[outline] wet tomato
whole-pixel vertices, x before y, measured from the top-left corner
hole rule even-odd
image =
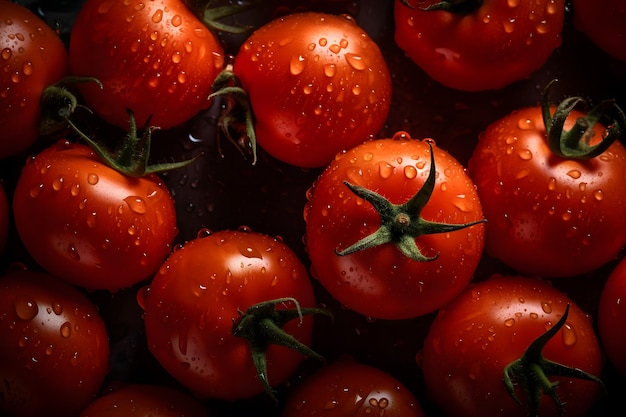
[[[626,18],[626,4],[620,0],[605,0],[600,4],[591,0],[572,0],[574,26],[585,34],[595,45],[614,58],[626,62],[626,27],[622,24]]]
[[[16,269],[6,272],[0,279],[0,369],[0,414],[15,417],[22,417],[40,415],[75,416],[97,395],[108,371],[109,357],[109,344],[105,325],[96,307],[85,295],[63,281],[44,273]]]

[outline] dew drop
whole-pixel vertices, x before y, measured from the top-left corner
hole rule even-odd
[[[31,62],[27,62],[23,64],[22,70],[23,74],[27,76],[32,75],[32,74],[34,70],[33,64]]]
[[[388,163],[383,161],[383,162],[378,163],[378,169],[380,177],[384,179],[388,179],[393,174],[395,169],[392,165]]]
[[[61,315],[63,312],[63,306],[59,303],[56,302],[52,304],[52,311],[57,315]]]
[[[58,191],[62,189],[64,181],[64,178],[62,177],[57,177],[59,178],[55,178],[52,182],[52,188],[56,191]]]
[[[35,198],[39,196],[40,195],[43,188],[44,187],[43,184],[39,184],[39,185],[32,187],[29,192],[30,197]]]
[[[517,127],[522,130],[529,130],[534,128],[534,126],[533,122],[529,119],[525,118],[527,119],[520,119],[517,124]]]
[[[603,191],[599,189],[595,190],[594,190],[592,194],[593,194],[594,199],[598,201],[602,201],[603,199]]]
[[[502,25],[505,32],[505,33],[510,34],[515,30],[515,25],[516,21],[514,18],[510,18],[508,19],[503,21]]]
[[[562,329],[563,341],[563,343],[567,346],[574,346],[577,342],[577,334],[575,330],[570,324],[566,323],[565,324]]]
[[[318,42],[320,46],[324,47],[328,44],[328,40],[325,38],[320,38]]]
[[[336,65],[334,64],[327,64],[323,66],[324,75],[327,77],[331,78],[335,76],[336,72]]]
[[[65,322],[61,325],[60,329],[60,333],[62,337],[67,338],[71,336],[71,325],[69,322]]]
[[[96,219],[97,215],[96,212],[91,212],[87,217],[86,222],[89,228],[94,228],[97,226],[97,222]]]
[[[418,172],[416,168],[413,166],[409,165],[404,168],[404,172],[405,176],[409,179],[412,179],[416,177]]]
[[[182,58],[181,52],[177,51],[176,52],[172,54],[171,58],[172,62],[176,64],[181,62]]]
[[[182,23],[182,17],[179,15],[174,15],[171,20],[172,26],[177,27],[181,25]]]
[[[547,187],[549,191],[554,191],[556,188],[557,182],[556,178],[552,177],[550,177],[548,181],[548,185]]]
[[[547,314],[551,314],[552,312],[552,308],[551,304],[546,302],[542,302],[541,305],[542,310]]]
[[[513,318],[509,318],[504,321],[504,325],[507,327],[511,327],[514,326],[515,322],[515,319]]]
[[[358,70],[362,70],[366,69],[365,61],[363,59],[360,55],[355,54],[351,53],[346,53],[345,58],[347,62],[353,69]]]
[[[94,173],[90,173],[89,175],[88,173],[87,181],[90,185],[94,185],[98,183],[99,179],[98,175]]]
[[[162,9],[158,9],[153,15],[151,20],[152,20],[153,23],[159,23],[162,21],[163,17],[163,11]]]
[[[29,297],[21,296],[15,299],[14,305],[15,311],[18,317],[23,320],[30,320],[37,316],[38,312],[38,306],[36,302]]]
[[[70,189],[70,192],[71,196],[75,197],[79,195],[80,189],[80,184],[73,184]]]
[[[329,48],[330,51],[336,54],[338,54],[341,50],[341,46],[338,44],[332,44]]]
[[[531,160],[533,156],[531,151],[527,149],[523,149],[518,151],[518,155],[522,160],[527,161]]]
[[[293,75],[297,75],[303,72],[303,71],[305,67],[305,59],[302,55],[298,55],[296,56],[292,56],[289,67],[290,73]]]
[[[139,214],[145,214],[147,211],[147,206],[146,202],[142,197],[138,196],[127,196],[124,200],[132,212]]]
[[[520,2],[520,0],[507,0],[507,5],[511,8],[515,8],[519,6]]]
[[[581,173],[579,170],[575,169],[574,169],[567,172],[567,175],[574,179],[577,179],[581,177]]]
[[[12,54],[12,52],[10,48],[4,48],[0,53],[0,57],[4,60],[8,60],[11,58]]]
[[[80,259],[80,255],[74,245],[70,243],[67,248],[67,255],[72,259],[76,261],[79,261]]]

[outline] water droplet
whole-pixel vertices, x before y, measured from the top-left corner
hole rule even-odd
[[[89,228],[95,228],[97,224],[96,219],[97,215],[96,212],[91,212],[87,217],[86,222]]]
[[[409,179],[412,179],[416,177],[418,172],[416,168],[413,166],[409,165],[404,168],[404,172],[405,176]]]
[[[327,64],[323,66],[324,75],[330,78],[335,76],[336,72],[336,65],[334,64]]]
[[[378,166],[378,171],[381,178],[385,179],[389,178],[393,174],[395,170],[394,166],[386,162],[382,161],[377,164]]]
[[[80,259],[80,255],[77,250],[74,244],[70,243],[67,248],[67,255],[72,259],[76,261],[79,261]]]
[[[518,121],[517,127],[522,130],[529,130],[534,128],[535,127],[533,122],[529,119],[528,118],[524,119],[523,118]]]
[[[173,53],[171,57],[172,62],[176,64],[181,62],[182,58],[181,52],[177,51]]]
[[[337,54],[341,51],[341,46],[338,44],[333,44],[329,46],[329,50],[334,53]]]
[[[4,60],[8,60],[11,58],[12,54],[12,52],[10,48],[4,48],[0,53],[0,57]]]
[[[56,191],[58,191],[62,189],[64,181],[64,178],[62,177],[58,177],[52,181],[52,188]]]
[[[60,329],[60,333],[62,337],[67,338],[71,336],[71,323],[67,322],[65,322],[61,325]]]
[[[87,177],[87,181],[90,185],[94,185],[98,183],[99,179],[98,175],[94,173],[89,173]]]
[[[515,322],[515,319],[513,318],[509,318],[504,321],[504,325],[507,327],[511,327],[514,326]]]
[[[594,190],[592,194],[593,194],[594,199],[595,199],[598,201],[602,201],[603,199],[603,191],[599,189],[595,190]]]
[[[518,155],[522,160],[527,161],[531,160],[533,156],[532,152],[529,150],[527,149],[523,149],[518,151]]]
[[[35,186],[30,189],[29,194],[32,198],[35,198],[39,196],[44,186],[43,184],[38,184],[40,185]]]
[[[563,342],[566,346],[574,346],[577,342],[577,334],[575,328],[573,328],[570,324],[566,322],[562,328]]]
[[[25,296],[20,296],[15,299],[14,305],[15,311],[18,317],[23,320],[30,320],[34,318],[38,313],[38,307],[37,302],[29,297]]]
[[[155,23],[159,23],[162,21],[163,15],[163,11],[162,9],[158,9],[153,15],[152,18],[152,22]]]
[[[54,302],[56,303],[52,303],[52,311],[57,315],[61,315],[63,311],[63,307],[60,303]]]
[[[553,191],[556,189],[557,182],[556,178],[552,177],[550,177],[548,181],[548,187],[547,185],[548,190]]]
[[[547,21],[543,20],[537,24],[536,27],[536,32],[539,34],[545,34],[549,32],[550,28]]]
[[[552,312],[552,308],[551,304],[546,302],[542,302],[541,305],[542,310],[547,314],[551,314]]]
[[[345,58],[347,62],[353,69],[358,70],[362,70],[366,69],[366,65],[364,60],[363,60],[362,56],[356,54],[350,53],[345,54]]]
[[[324,47],[328,44],[328,40],[325,38],[320,38],[318,42],[320,46]]]
[[[503,21],[502,23],[505,33],[509,34],[513,32],[515,28],[515,25],[516,21],[514,18],[510,18],[508,19]]]
[[[22,70],[23,74],[27,76],[32,75],[32,74],[34,70],[33,64],[31,62],[27,62],[23,64]]]
[[[147,206],[146,202],[142,197],[138,196],[127,196],[124,200],[132,212],[139,214],[145,214],[147,211]]]
[[[302,55],[298,55],[296,56],[292,56],[291,60],[290,61],[290,72],[292,75],[296,75],[301,74],[305,67],[305,59]]]
[[[520,0],[507,0],[507,5],[511,8],[515,8],[519,6],[520,2]]]
[[[181,16],[177,14],[178,15],[173,16],[171,20],[172,26],[177,27],[181,25],[182,23],[182,18]]]

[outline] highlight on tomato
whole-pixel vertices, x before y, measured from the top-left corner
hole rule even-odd
[[[516,0],[512,1],[486,0],[395,0],[395,41],[408,57],[434,80],[450,88],[466,91],[479,91],[502,88],[514,82],[525,79],[544,66],[555,50],[560,46],[565,14],[565,0]]]
[[[138,293],[138,301],[144,311],[144,318],[148,347],[160,364],[177,380],[200,398],[220,399],[229,401],[252,397],[265,392],[276,401],[273,388],[282,384],[294,373],[305,357],[323,358],[309,347],[312,339],[313,321],[311,314],[326,313],[323,309],[316,308],[313,287],[305,267],[294,252],[279,239],[243,227],[237,230],[200,231],[198,237],[177,248],[167,259],[149,285]]]
[[[485,281],[470,284],[458,297],[438,311],[426,337],[420,359],[428,395],[443,415],[453,417],[489,416],[526,417],[530,415],[583,417],[587,415],[602,395],[604,384],[599,378],[603,369],[603,355],[591,317],[583,311],[566,294],[552,286],[547,279],[513,275],[495,275]]]
[[[231,74],[223,74],[225,89],[218,88],[215,95],[229,95],[248,112],[247,131],[253,146],[258,146],[277,159],[292,165],[308,168],[322,167],[329,163],[337,152],[350,148],[376,135],[382,128],[387,117],[391,102],[391,76],[384,57],[378,46],[351,16],[312,12],[300,12],[277,18],[253,32],[237,52]],[[236,91],[228,82],[236,80]]]
[[[0,415],[15,417],[29,417],[38,415],[75,416],[97,396],[109,369],[109,342],[105,324],[96,307],[85,294],[61,280],[48,274],[15,267],[5,272],[0,277],[0,374],[2,380],[0,387]]]
[[[337,155],[335,159],[319,176],[307,194],[308,199],[304,212],[306,223],[306,247],[311,263],[311,273],[335,299],[348,308],[369,317],[387,319],[407,319],[433,312],[454,298],[471,280],[483,253],[484,241],[484,228],[481,202],[465,167],[445,150],[437,147],[432,139],[412,139],[407,132],[397,132],[393,137],[369,141]]]
[[[486,220],[486,252],[521,273],[549,277],[567,277],[592,271],[614,259],[626,244],[626,197],[623,192],[626,187],[626,149],[618,139],[626,128],[626,116],[613,100],[606,100],[589,109],[575,108],[587,103],[580,97],[568,97],[556,106],[549,104],[548,86],[541,105],[519,109],[494,122],[483,131],[468,163],[470,175],[475,183],[482,203]]]

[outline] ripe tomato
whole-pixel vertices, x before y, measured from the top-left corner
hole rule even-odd
[[[0,8],[2,15],[0,23],[0,127],[2,134],[0,141],[0,159],[15,155],[28,149],[39,137],[38,124],[41,113],[40,101],[42,93],[46,87],[62,79],[68,73],[67,52],[62,41],[46,23],[25,7],[6,0],[0,0]]]
[[[309,192],[304,214],[306,222],[306,244],[312,267],[312,273],[334,298],[349,308],[372,318],[401,319],[414,317],[434,311],[457,295],[470,281],[482,255],[484,238],[484,225],[474,223],[482,220],[482,209],[475,188],[464,167],[443,149],[430,145],[433,141],[411,139],[406,132],[398,132],[391,138],[369,141],[339,155],[321,174]],[[377,192],[384,202],[383,207],[377,207],[365,200],[363,195],[355,195],[344,182]],[[340,255],[345,250],[366,237],[375,237],[375,233],[386,235],[387,239],[375,246]],[[429,222],[442,223],[441,229]],[[388,203],[407,206],[388,207]],[[432,191],[430,197],[426,191],[430,187]],[[418,200],[413,199],[419,189]],[[453,230],[470,225],[462,230]]]
[[[146,417],[150,416],[169,417],[209,417],[208,411],[199,400],[187,394],[170,387],[164,386],[140,384],[132,384],[112,389],[111,392],[106,392],[96,399],[83,410],[79,417]]]
[[[477,91],[502,88],[516,81],[527,78],[543,66],[556,48],[560,45],[565,11],[564,0],[520,0],[504,1],[498,0],[470,1],[395,0],[395,42],[415,63],[433,79],[448,87],[468,91]],[[435,6],[431,11],[423,9]]]
[[[623,23],[626,18],[626,4],[621,0],[604,0],[601,4],[592,0],[573,0],[573,21],[576,28],[581,31],[593,42],[604,51],[613,57],[622,61],[626,61],[626,28]]]
[[[339,16],[312,12],[290,14],[272,21],[254,32],[241,47],[234,62],[234,71],[248,95],[254,115],[256,140],[260,147],[281,161],[301,167],[321,167],[329,163],[337,152],[350,148],[376,135],[383,126],[389,111],[391,95],[391,77],[384,58],[376,43],[357,25],[354,19],[346,15]]]
[[[13,201],[15,224],[20,238],[28,251],[39,265],[52,274],[81,287],[114,291],[129,286],[147,278],[156,271],[169,253],[177,231],[175,206],[169,191],[155,174],[137,178],[131,178],[106,165],[89,146],[62,140],[26,161],[16,185]]]
[[[305,415],[311,417],[320,416],[333,417],[379,415],[387,417],[423,417],[424,413],[420,404],[412,393],[405,386],[389,373],[375,367],[358,363],[348,357],[343,357],[308,376],[289,393],[281,417],[299,417]]]
[[[0,414],[13,417],[42,415],[69,416],[77,415],[98,393],[108,371],[109,357],[109,345],[105,325],[96,308],[83,293],[63,282],[46,274],[31,271],[14,269],[7,272],[0,278],[0,377]]]
[[[591,271],[613,259],[626,243],[626,199],[623,192],[626,187],[626,148],[617,140],[601,155],[587,159],[576,159],[557,155],[550,145],[542,115],[542,106],[520,109],[492,123],[481,135],[468,164],[470,175],[476,184],[486,217],[486,252],[519,272],[547,277],[566,277]],[[605,136],[606,127],[601,123],[596,123],[585,136],[594,143]],[[585,112],[573,110],[566,119],[564,128],[570,131],[577,119],[586,116]],[[553,129],[552,134],[558,139],[561,129]]]
[[[610,362],[621,376],[626,376],[626,357],[623,355],[626,350],[626,336],[625,332],[621,331],[620,327],[626,317],[626,306],[624,302],[626,298],[626,260],[623,258],[611,273],[604,285],[599,302],[597,316],[599,336],[602,345]]]
[[[151,117],[151,123],[165,130],[182,123],[210,105],[208,99],[214,79],[222,68],[224,60],[222,47],[217,39],[181,0],[129,1],[88,0],[83,5],[77,16],[72,30],[69,49],[70,70],[74,75],[95,77],[103,83],[103,90],[96,83],[81,83],[78,87],[88,107],[105,120],[119,127],[126,128],[128,121],[126,109],[132,110],[141,126]]]
[[[272,324],[266,319],[256,323],[251,330],[264,329],[265,335],[255,335],[249,340],[234,334],[243,320],[254,316],[242,314],[252,308],[263,314],[289,311],[294,320],[283,322],[285,332],[304,345],[310,345],[313,320],[306,316],[299,321],[294,309],[294,302],[284,300],[289,297],[297,301],[304,312],[315,304],[312,286],[305,267],[292,250],[278,239],[246,229],[236,230],[226,230],[207,234],[190,241],[170,255],[145,291],[139,293],[138,300],[145,312],[144,317],[148,347],[164,368],[180,382],[200,397],[232,400],[251,397],[283,382],[295,371],[303,358],[302,353],[277,344],[273,334],[282,324]],[[281,300],[275,306],[270,303],[262,308],[259,303]]]
[[[602,372],[602,354],[591,319],[565,294],[544,280],[519,276],[497,276],[469,286],[464,292],[439,311],[424,342],[422,357],[423,374],[429,396],[445,415],[457,417],[482,416],[526,417],[530,415],[556,416],[563,410],[565,416],[585,416],[601,393],[599,380],[585,380]],[[524,373],[510,374],[519,403],[510,395],[505,386],[505,367],[520,358],[534,341],[555,326],[569,305],[569,311],[565,324],[547,342],[541,351],[525,357],[529,362]],[[566,370],[556,365],[543,362],[536,354],[542,355],[548,361],[553,361],[575,369]],[[540,396],[537,410],[533,410],[532,398],[535,394]],[[550,395],[551,388],[562,404],[561,409]],[[545,374],[539,373],[535,365],[541,365]],[[589,373],[583,376],[579,370]]]

